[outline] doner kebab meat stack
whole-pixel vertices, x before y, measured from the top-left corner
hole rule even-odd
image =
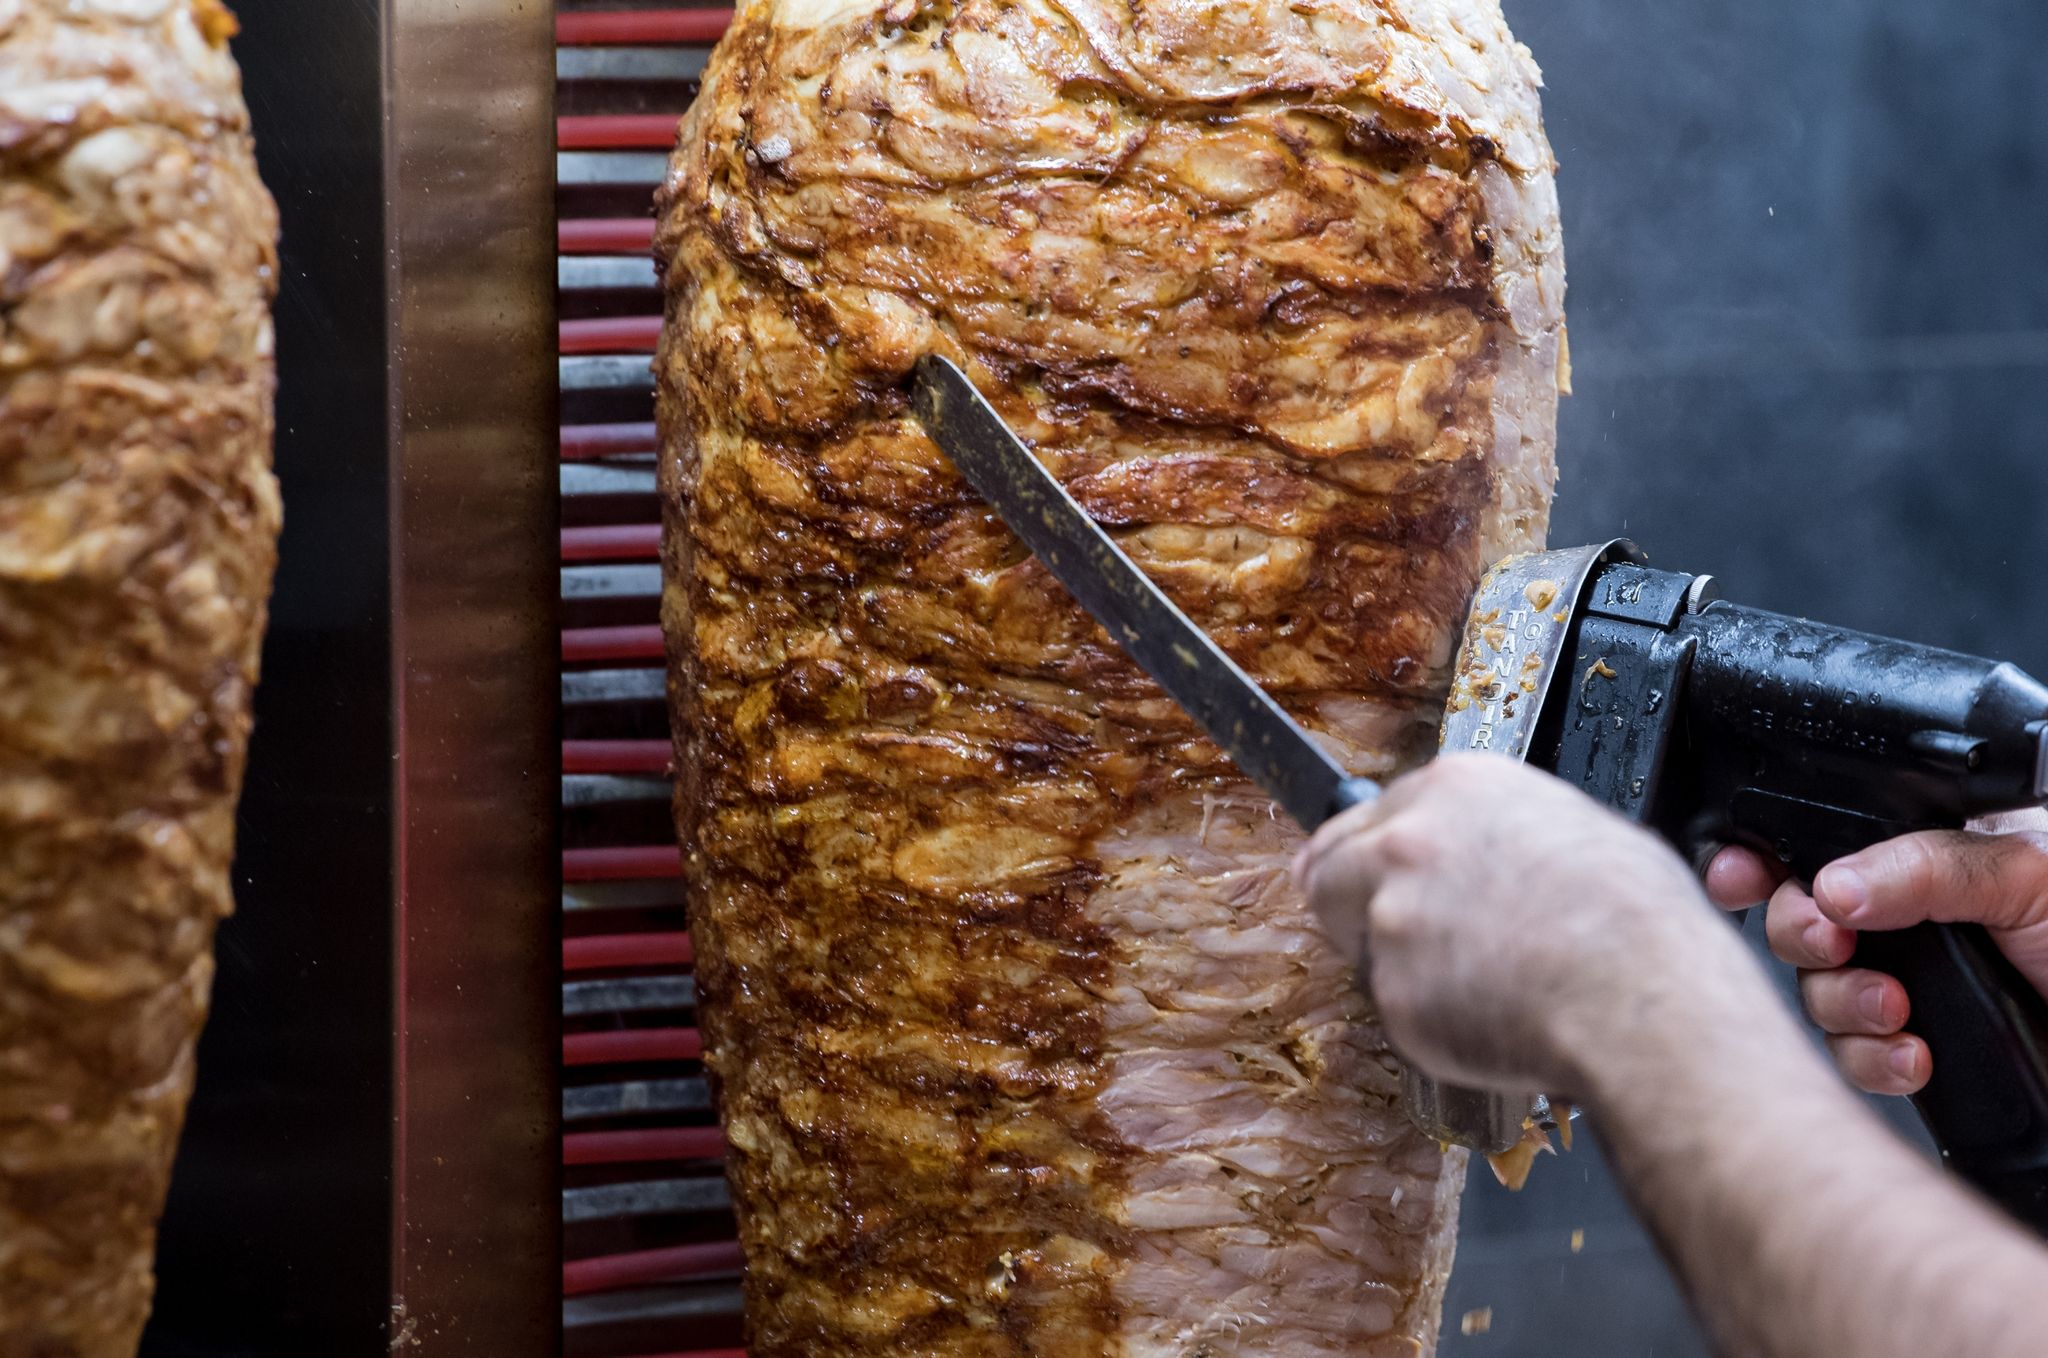
[[[678,792],[710,1068],[719,1089],[747,1267],[754,1358],[857,1355],[1403,1358],[1434,1352],[1465,1164],[1408,1126],[1395,1056],[1287,874],[1299,837],[1063,592],[957,476],[911,415],[906,378],[922,353],[951,357],[1153,577],[1356,771],[1386,777],[1429,756],[1467,601],[1486,564],[1544,540],[1564,361],[1562,250],[1535,66],[1490,0],[748,0],[713,59],[661,195],[657,253],[668,297],[658,375]]]

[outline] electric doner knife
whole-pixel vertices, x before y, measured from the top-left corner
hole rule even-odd
[[[1983,816],[2048,805],[2048,687],[2013,666],[1722,602],[1710,578],[1650,569],[1632,543],[1617,543],[1510,558],[1485,575],[1470,611],[1440,738],[1445,751],[1490,751],[1551,772],[1696,857],[1722,844],[1743,844],[1780,859],[1805,881],[1833,860],[1910,832],[1960,828]],[[930,355],[915,368],[914,409],[937,444],[1067,589],[1255,781],[1308,830],[1379,793],[1372,781],[1353,778],[1148,580],[1019,441],[955,366]],[[1933,1049],[1935,1076],[1915,1102],[1951,1169],[2038,1231],[2048,1235],[2048,1003],[1978,926],[1932,925],[1861,937],[1855,963],[1898,976],[1912,1001],[1911,1028]],[[1511,1149],[1548,1115],[1542,1100],[1444,1088],[1411,1069],[1406,1080],[1406,1112],[1429,1135],[1490,1153]]]

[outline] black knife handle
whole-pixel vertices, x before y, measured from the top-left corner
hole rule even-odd
[[[1861,933],[1852,965],[1893,975],[1906,988],[1911,1010],[1907,1029],[1927,1042],[1934,1060],[1931,1083],[1912,1100],[1948,1167],[2036,1233],[2048,1237],[2048,999],[2013,965],[1980,926],[1926,924],[1901,931]],[[1799,839],[1790,866],[1801,881],[1810,882],[1823,866],[1890,835],[1847,825]]]
[[[1949,1167],[2039,1234],[2048,1236],[2048,1001],[2013,965],[1982,926],[1928,924],[1898,932],[1861,934],[1853,964],[1890,974],[1903,983],[1912,1005],[1908,1029],[1927,1042],[1933,1056],[1933,1078],[1913,1100]]]

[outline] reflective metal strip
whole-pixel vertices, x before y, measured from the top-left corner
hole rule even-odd
[[[613,1327],[646,1326],[650,1328],[687,1321],[738,1317],[744,1309],[740,1285],[731,1283],[601,1294],[566,1299],[563,1304],[563,1324],[566,1331],[577,1332]]]
[[[709,1111],[712,1106],[708,1086],[703,1079],[682,1079],[667,1081],[644,1081],[567,1088],[563,1097],[563,1118],[567,1121],[587,1121],[645,1114]]]
[[[643,355],[620,355],[616,356],[574,356],[558,358],[559,384],[564,391],[654,391],[655,381],[648,358]]]
[[[625,566],[571,567],[561,569],[561,597],[566,600],[615,599],[654,599],[660,596],[662,585],[661,567],[654,565],[629,565]]]
[[[564,81],[694,81],[703,74],[709,55],[706,49],[675,47],[640,48],[630,47],[578,47],[557,49],[557,79]]]
[[[605,775],[568,775],[563,778],[562,804],[566,807],[587,807],[647,802],[667,803],[671,795],[671,783],[661,778],[624,777]]]
[[[630,256],[591,256],[557,257],[557,288],[564,291],[655,290],[660,278],[650,257]]]
[[[676,908],[682,905],[682,884],[678,879],[639,881],[605,881],[580,883],[564,887],[561,907],[565,912],[576,913],[621,910]]]
[[[688,1009],[696,1004],[696,987],[694,979],[680,976],[636,978],[567,983],[562,986],[562,1011],[565,1016],[605,1015]]]
[[[666,699],[666,675],[660,668],[605,670],[566,674],[562,677],[562,700],[565,706],[636,702],[658,702]]]
[[[578,463],[563,465],[560,469],[560,493],[566,497],[589,496],[652,496],[657,492],[656,474],[653,468]]]
[[[692,1212],[710,1212],[726,1210],[732,1202],[724,1178],[704,1178],[616,1184],[563,1191],[563,1221],[567,1223]]]
[[[660,152],[571,152],[557,153],[557,185],[595,187],[645,185],[651,188],[660,183],[666,174],[668,157]]]

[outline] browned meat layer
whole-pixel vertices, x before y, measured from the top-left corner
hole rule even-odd
[[[761,1355],[1411,1355],[1433,1349],[1463,1161],[1418,1141],[1397,1109],[1398,1071],[1345,970],[1284,878],[1295,837],[972,495],[908,415],[903,381],[922,352],[951,356],[1165,588],[1357,768],[1387,773],[1426,755],[1465,598],[1490,558],[1540,542],[1549,502],[1562,329],[1562,264],[1534,70],[1488,0],[753,0],[716,56],[663,192],[657,249],[669,292],[659,376],[679,790],[711,1068],[720,1090],[748,1264],[752,1352]]]
[[[0,0],[0,1353],[28,1358],[122,1358],[133,1353],[150,1306],[154,1231],[193,1074],[193,1047],[207,1006],[214,925],[229,909],[233,823],[280,512],[270,461],[275,210],[256,177],[236,67],[224,47],[233,21],[215,0]]]

